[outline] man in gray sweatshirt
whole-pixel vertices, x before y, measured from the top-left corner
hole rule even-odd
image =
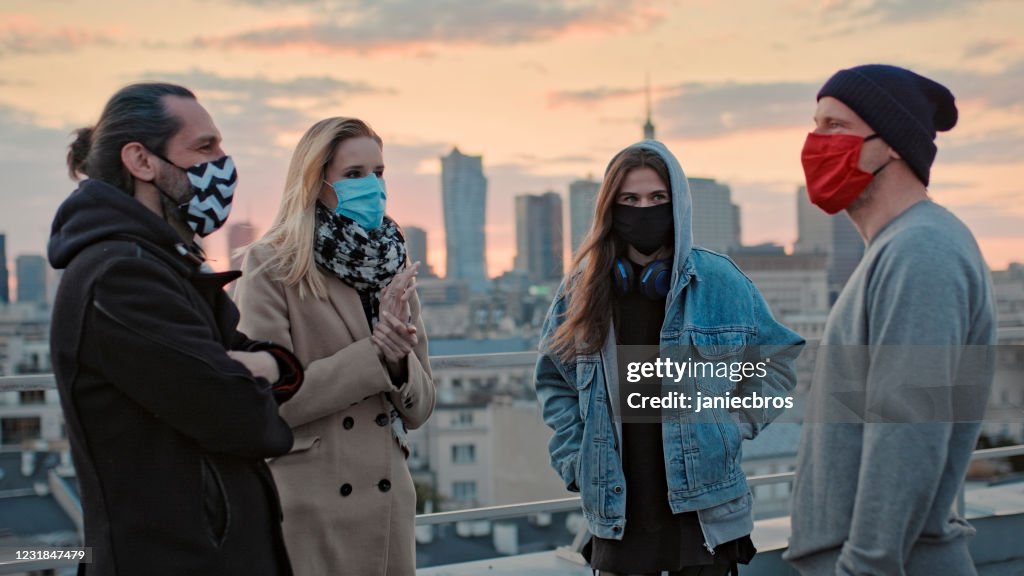
[[[936,155],[935,134],[953,128],[958,117],[953,95],[944,86],[903,68],[868,64],[837,72],[819,92],[814,132],[807,137],[802,156],[810,201],[832,215],[845,209],[867,244],[864,256],[835,303],[827,323],[808,403],[796,470],[790,546],[784,557],[804,575],[968,575],[976,573],[966,543],[973,529],[952,510],[981,427],[979,421],[991,387],[991,353],[996,327],[989,273],[972,234],[960,220],[928,198],[930,167]]]

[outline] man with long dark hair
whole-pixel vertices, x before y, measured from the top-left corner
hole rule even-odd
[[[67,157],[71,177],[88,176],[56,212],[49,244],[49,260],[54,267],[65,270],[56,298],[51,330],[53,364],[81,491],[86,544],[94,554],[80,575],[291,574],[280,528],[281,514],[274,484],[263,459],[288,453],[293,441],[288,425],[278,416],[278,405],[296,392],[302,381],[302,368],[290,351],[268,342],[254,342],[237,331],[238,312],[222,288],[240,273],[212,273],[192,238],[212,233],[226,221],[237,180],[233,162],[222,150],[219,130],[191,92],[180,86],[152,83],[127,86],[111,97],[95,127],[78,130]]]

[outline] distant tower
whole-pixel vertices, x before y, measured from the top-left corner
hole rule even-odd
[[[830,301],[833,303],[859,263],[865,251],[864,241],[859,232],[846,212],[844,212],[831,216],[832,225],[831,234],[831,250],[828,261],[828,279],[830,295]]]
[[[646,82],[646,121],[643,128],[644,139],[655,139],[655,127],[652,121],[650,86],[649,73]]]
[[[427,232],[423,228],[412,226],[406,226],[401,229],[405,237],[409,263],[419,261],[421,265],[417,275],[421,278],[430,278],[434,277],[433,271],[428,262],[427,237]]]
[[[446,241],[446,278],[466,280],[472,292],[481,293],[489,289],[486,261],[485,223],[487,188],[487,181],[482,169],[482,156],[471,156],[463,154],[455,147],[449,155],[441,158],[442,198]]]
[[[731,202],[731,190],[728,185],[706,178],[688,178],[692,205],[692,232],[694,244],[724,254],[741,245],[741,223],[739,206]]]
[[[9,281],[7,265],[5,242],[5,234],[0,233],[0,304],[6,304],[10,302],[8,281]]]
[[[525,273],[530,280],[536,282],[559,281],[563,275],[563,235],[562,196],[554,192],[548,192],[542,195],[520,195],[515,197],[517,252],[515,258],[515,269]]]
[[[793,254],[832,254],[832,236],[833,220],[828,214],[818,208],[810,202],[805,186],[801,185],[797,190],[797,215],[798,237],[793,249]]]
[[[241,270],[242,258],[235,253],[240,249],[254,242],[257,238],[257,232],[255,227],[250,223],[246,221],[237,223],[229,226],[228,231],[228,250],[230,266],[230,270]]]
[[[16,261],[17,295],[18,302],[46,303],[47,292],[46,287],[46,280],[48,264],[45,258],[41,255],[30,254],[17,256]]]
[[[572,253],[576,252],[592,225],[594,219],[596,199],[599,193],[601,183],[588,176],[587,180],[577,180],[571,183],[569,187],[570,235]]]

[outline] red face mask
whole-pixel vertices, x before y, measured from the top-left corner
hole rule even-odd
[[[873,173],[866,172],[857,167],[863,143],[878,137],[876,133],[865,137],[851,135],[826,135],[810,133],[807,137],[801,156],[810,201],[832,216],[848,207],[867,187],[873,178],[887,163]]]

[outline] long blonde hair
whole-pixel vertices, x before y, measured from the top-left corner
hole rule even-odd
[[[627,174],[636,168],[651,167],[666,184],[670,185],[669,171],[663,158],[656,152],[644,148],[632,147],[619,153],[609,165],[596,201],[593,225],[578,250],[568,271],[565,291],[568,302],[564,322],[556,329],[548,348],[566,363],[578,354],[593,354],[600,350],[607,336],[612,317],[613,296],[612,292],[611,271],[615,258],[625,253],[627,245],[612,232],[612,210]]]
[[[300,139],[292,156],[279,210],[271,227],[253,246],[265,245],[272,248],[272,256],[256,271],[265,270],[275,280],[290,286],[298,285],[300,298],[305,298],[308,293],[319,300],[327,297],[327,287],[324,275],[317,268],[314,257],[315,219],[315,206],[324,182],[325,172],[333,157],[335,149],[342,141],[355,137],[370,137],[383,148],[382,139],[364,122],[356,118],[334,117],[318,121]]]

